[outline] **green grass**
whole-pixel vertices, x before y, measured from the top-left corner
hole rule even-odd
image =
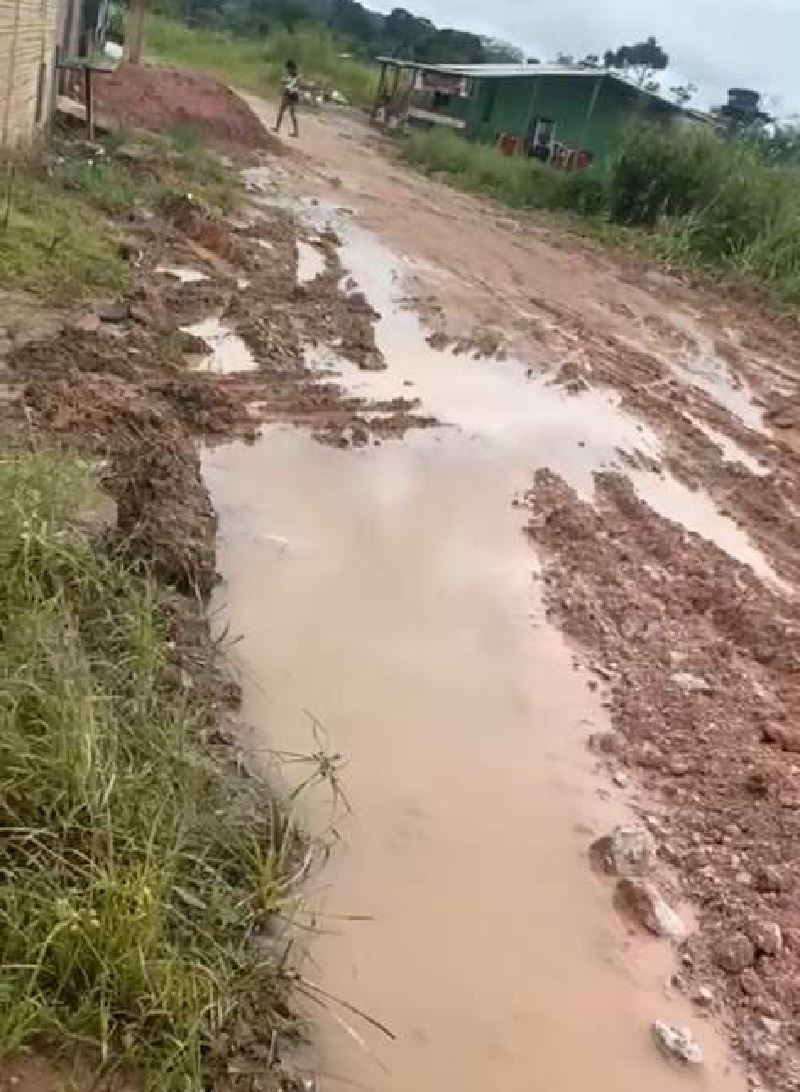
[[[119,252],[117,233],[79,198],[64,192],[50,182],[41,180],[21,169],[14,180],[7,224],[4,211],[0,225],[0,285],[7,288],[24,289],[47,298],[50,303],[61,303],[90,292],[101,290],[109,294],[122,289],[128,284],[128,269]]]
[[[530,208],[545,207],[550,203],[553,187],[558,181],[554,174],[537,162],[519,157],[506,157],[490,146],[470,143],[454,132],[430,129],[413,131],[403,138],[401,148],[404,160],[432,175],[440,174],[456,181],[461,188],[497,199],[515,208]]]
[[[238,36],[228,32],[194,28],[162,16],[154,15],[147,20],[146,47],[149,54],[172,65],[198,69],[214,74],[233,87],[262,95],[274,95],[285,72],[285,63],[290,58],[296,60],[304,81],[312,80],[322,89],[337,90],[353,103],[368,103],[373,100],[377,83],[377,68],[359,60],[341,55],[349,51],[347,43],[338,39],[323,27],[311,25],[292,31],[279,29],[262,38]]]
[[[403,138],[400,151],[406,162],[429,174],[445,177],[460,188],[488,196],[514,208],[570,210],[582,215],[575,221],[597,239],[636,247],[672,265],[702,269],[713,275],[744,280],[762,285],[777,304],[800,300],[800,169],[767,162],[756,148],[699,129],[682,131],[665,127],[636,126],[626,136],[615,159],[604,168],[592,168],[579,174],[562,172],[525,158],[505,156],[492,147],[471,143],[451,131],[416,131]]]
[[[107,139],[103,154],[90,158],[68,158],[53,174],[53,183],[62,189],[77,194],[94,207],[115,216],[126,213],[136,206],[156,209],[171,197],[189,192],[216,210],[228,212],[236,208],[241,198],[241,184],[237,174],[206,146],[202,132],[191,126],[178,126],[158,136],[140,133],[134,135],[117,132]],[[125,159],[119,153],[124,151],[127,145],[142,155],[138,160]]]
[[[158,136],[117,134],[108,138],[103,154],[76,154],[68,143],[58,148],[64,153],[45,173],[34,152],[30,161],[16,164],[10,191],[8,224],[4,219],[5,199],[0,210],[0,286],[27,290],[60,305],[93,294],[113,295],[129,287],[130,271],[120,252],[120,232],[114,223],[138,207],[156,211],[168,206],[172,198],[189,193],[208,208],[226,213],[236,208],[242,195],[239,177],[204,145],[202,133],[183,127]],[[114,154],[126,144],[137,146],[145,155],[141,161],[126,160]]]
[[[221,769],[200,749],[199,732],[205,713],[199,702],[167,682],[173,655],[155,590],[99,548],[73,521],[96,494],[88,468],[64,455],[0,454],[0,795],[0,962],[0,1054],[27,1049],[73,1053],[108,1067],[121,1066],[146,1088],[183,1092],[207,1087],[219,1063],[221,1032],[230,1032],[245,1013],[268,1043],[271,1029],[283,1024],[277,1013],[283,991],[273,965],[252,943],[286,902],[284,879],[291,838],[266,802],[258,782]]]

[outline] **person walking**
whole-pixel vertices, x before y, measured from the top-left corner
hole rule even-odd
[[[299,132],[296,111],[296,106],[299,101],[299,75],[297,66],[294,60],[290,59],[286,61],[286,74],[284,78],[280,103],[274,131],[279,134],[284,116],[288,112],[292,127],[291,135],[295,138],[299,136]]]

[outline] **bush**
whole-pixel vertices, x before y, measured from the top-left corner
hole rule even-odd
[[[588,170],[570,173],[564,176],[562,184],[555,190],[553,207],[562,207],[589,216],[595,216],[606,212],[608,208],[608,176],[601,168],[589,168]]]
[[[655,249],[672,260],[718,268],[760,279],[783,296],[795,294],[800,283],[800,169],[777,165],[755,144],[727,140],[705,130],[680,131],[673,128],[639,127],[630,131],[609,173],[609,215],[619,223],[651,227]]]
[[[728,146],[704,129],[682,132],[667,126],[636,125],[628,131],[618,154],[610,167],[608,179],[609,188],[608,199],[611,218],[618,222],[635,225],[654,226],[659,217],[682,215],[708,201],[718,189],[730,166]]]

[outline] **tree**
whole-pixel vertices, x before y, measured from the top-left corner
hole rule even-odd
[[[683,108],[686,107],[697,92],[698,88],[694,83],[688,82],[684,84],[671,87],[669,91],[677,105]]]
[[[575,63],[575,58],[573,54],[563,52],[559,52],[556,56],[554,63],[558,65],[569,66],[573,66]]]
[[[600,57],[596,54],[591,53],[586,55],[577,62],[579,66],[586,69],[599,69],[601,66]]]
[[[615,69],[641,89],[648,89],[647,84],[652,86],[654,73],[667,69],[669,61],[667,53],[663,50],[654,37],[650,36],[645,41],[629,45],[623,45],[614,50],[607,50],[604,55],[604,66],[608,69]]]
[[[524,62],[524,54],[521,49],[499,39],[483,37],[481,41],[483,52],[483,58],[486,63],[514,63],[519,64]]]

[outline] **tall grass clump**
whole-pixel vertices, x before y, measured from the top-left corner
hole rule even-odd
[[[200,749],[201,703],[169,681],[170,643],[154,588],[134,577],[75,525],[75,515],[92,502],[94,487],[86,467],[61,456],[0,454],[0,808],[0,962],[0,1052],[70,1050],[107,1067],[121,1066],[145,1087],[186,1092],[206,1087],[223,1039],[244,1010],[268,1039],[284,1011],[279,975],[253,939],[263,932],[286,898],[284,877],[290,836],[264,800],[257,782],[224,771]]]
[[[353,103],[368,103],[373,100],[377,84],[377,68],[350,55],[349,45],[319,24],[303,24],[294,29],[277,28],[264,36],[244,36],[232,32],[191,27],[165,16],[153,15],[148,19],[146,45],[151,54],[171,64],[203,70],[214,74],[233,87],[263,95],[274,94],[285,74],[285,63],[290,58],[296,61],[303,79],[314,82],[319,88],[329,91],[337,90]]]
[[[563,185],[565,177],[533,160],[516,156],[506,156],[493,147],[471,142],[451,130],[421,129],[410,132],[402,141],[401,153],[405,161],[429,174],[446,176],[463,189],[491,197],[516,208],[547,208],[556,201],[556,194]]]

